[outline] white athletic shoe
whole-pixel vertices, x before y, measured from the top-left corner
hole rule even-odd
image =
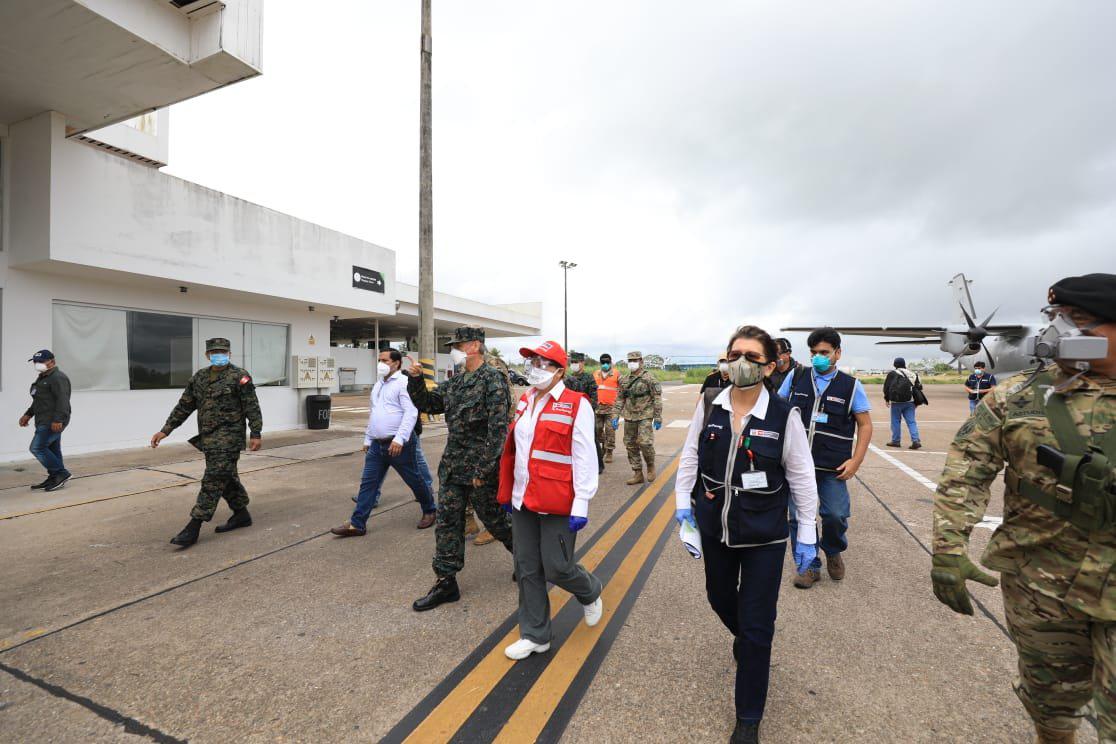
[[[521,660],[526,658],[533,653],[544,653],[550,650],[550,643],[538,644],[526,638],[521,639],[505,648],[505,654],[509,659],[516,660]]]
[[[592,604],[587,605],[583,605],[586,625],[592,627],[599,623],[603,613],[603,604],[602,600],[599,596]]]

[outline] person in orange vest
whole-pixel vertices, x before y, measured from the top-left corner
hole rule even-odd
[[[600,368],[594,372],[594,378],[597,385],[598,404],[595,417],[595,428],[597,440],[602,444],[605,464],[613,462],[613,452],[615,448],[615,431],[610,424],[613,414],[620,376],[618,371],[612,366],[612,357],[606,353],[600,356]]]
[[[497,501],[511,514],[514,557],[519,590],[518,617],[521,639],[505,648],[505,656],[516,661],[551,649],[551,611],[546,582],[551,582],[573,595],[582,607],[587,626],[597,625],[603,613],[602,581],[575,561],[576,534],[588,524],[588,504],[598,489],[598,470],[593,428],[593,410],[585,394],[571,390],[563,384],[568,355],[557,342],[547,341],[535,349],[521,348],[531,388],[519,400],[501,458]]]

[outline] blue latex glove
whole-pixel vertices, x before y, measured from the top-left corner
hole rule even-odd
[[[654,420],[653,423],[653,428],[657,431],[661,429],[662,425],[662,424],[661,420]]]
[[[696,527],[696,522],[693,516],[691,509],[688,508],[684,509],[677,509],[675,513],[675,519],[680,527],[684,521],[688,521],[691,525]]]
[[[569,530],[575,533],[584,528],[588,523],[588,517],[569,516]]]
[[[613,418],[610,423],[611,425],[614,430],[618,430],[619,426],[619,418]]]
[[[801,574],[810,568],[812,563],[817,556],[817,549],[816,545],[811,545],[798,543],[794,550],[794,554],[797,571]]]
[[[511,514],[514,512],[514,508],[510,502],[509,503],[500,505],[506,513]]]

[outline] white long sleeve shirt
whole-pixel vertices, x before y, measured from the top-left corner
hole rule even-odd
[[[805,429],[796,409],[788,419],[784,438],[781,462],[785,470],[798,525],[797,541],[804,544],[816,544],[816,522],[818,496],[814,464]],[[690,498],[699,473],[698,447],[704,416],[703,402],[699,400],[690,424],[676,477],[676,509],[691,509]],[[754,407],[743,416],[741,427],[746,429],[752,415],[762,419],[766,416],[770,397],[766,389],[762,389]],[[731,387],[725,389],[714,400],[713,405],[722,407],[732,417]]]
[[[392,438],[395,443],[405,444],[411,435],[417,420],[418,412],[407,391],[407,383],[404,374],[399,370],[391,375],[376,382],[370,395],[370,411],[364,439],[364,445],[370,445],[372,441]]]
[[[587,399],[578,406],[573,428],[572,458],[574,498],[570,516],[587,517],[589,502],[598,489],[598,465],[594,434],[594,413]],[[564,383],[560,382],[540,398],[535,389],[531,388],[527,393],[526,408],[516,423],[514,430],[515,455],[514,478],[511,503],[516,510],[522,509],[524,495],[529,481],[528,467],[535,429],[539,416],[550,400],[559,398],[565,389]]]

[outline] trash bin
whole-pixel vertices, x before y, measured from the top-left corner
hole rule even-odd
[[[328,395],[311,395],[306,398],[306,408],[308,427],[310,429],[328,429],[329,425],[331,409],[331,397]]]

